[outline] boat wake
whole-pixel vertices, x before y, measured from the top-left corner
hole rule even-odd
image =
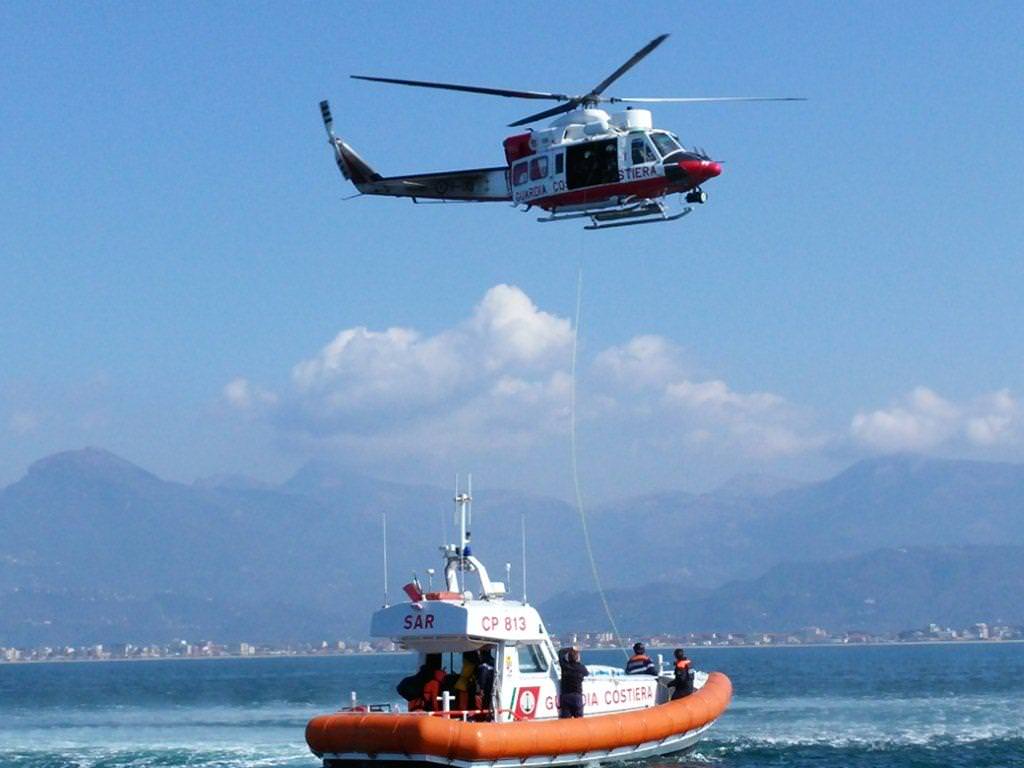
[[[1024,766],[1024,716],[1011,700],[969,696],[965,701],[923,698],[917,701],[834,699],[798,702],[750,703],[736,708],[736,717],[711,730],[696,752],[671,765],[711,763],[736,768],[780,764],[793,767],[832,765],[846,768],[900,766],[944,766],[997,767]]]
[[[700,660],[734,674],[737,693],[727,716],[716,721],[693,751],[674,758],[662,757],[628,763],[637,768],[1024,768],[1024,665],[1018,645],[997,647],[699,650]],[[241,662],[52,665],[0,667],[0,768],[313,768],[318,764],[302,739],[302,726],[312,713],[338,707],[352,688],[364,689],[369,701],[389,701],[410,659],[401,655],[329,659],[254,660]],[[592,651],[586,655],[593,666],[617,663],[619,651]]]
[[[6,768],[176,768],[183,765],[193,768],[286,768],[311,765],[305,744],[298,743],[274,750],[241,747],[213,749],[193,749],[181,747],[130,749],[89,748],[0,751],[0,764]]]

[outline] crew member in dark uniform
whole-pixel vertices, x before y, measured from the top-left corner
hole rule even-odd
[[[674,652],[675,659],[674,674],[674,679],[666,684],[674,690],[670,700],[675,700],[690,695],[693,691],[694,672],[690,661],[682,648],[677,648]]]
[[[444,673],[441,654],[427,654],[424,662],[416,674],[402,679],[397,686],[397,692],[409,702],[409,711],[424,710],[427,706],[426,701],[433,705],[435,699],[424,695],[425,687],[437,678],[437,671],[441,672],[440,678],[444,677]],[[435,698],[437,693],[433,693]]]
[[[625,668],[626,674],[633,675],[638,674],[657,675],[658,671],[650,657],[645,654],[645,647],[643,643],[638,642],[633,645],[634,654],[628,661]]]
[[[479,653],[480,661],[476,671],[477,683],[480,697],[479,710],[491,710],[493,695],[495,675],[495,663],[492,646],[484,646]]]
[[[585,665],[581,663],[579,653],[576,648],[562,648],[558,654],[561,674],[560,685],[559,718],[582,718],[584,714],[584,699],[582,691],[583,680],[589,673]]]

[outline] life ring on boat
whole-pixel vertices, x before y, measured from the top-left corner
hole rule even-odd
[[[725,711],[731,698],[733,684],[725,674],[712,672],[702,687],[689,696],[643,709],[574,719],[521,721],[509,723],[478,723],[418,714],[344,713],[314,717],[306,726],[306,739],[311,751],[320,758],[326,754],[375,756],[382,755],[428,756],[463,762],[491,762],[504,759],[603,752],[667,739],[707,726]]]

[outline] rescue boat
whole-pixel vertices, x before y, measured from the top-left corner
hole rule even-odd
[[[441,546],[446,590],[423,592],[418,582],[405,586],[409,600],[386,606],[374,613],[371,624],[372,637],[393,639],[400,647],[418,653],[418,667],[430,657],[448,659],[448,670],[456,673],[463,653],[488,649],[493,657],[493,683],[483,695],[462,709],[453,707],[454,697],[448,692],[428,704],[429,711],[400,712],[393,704],[358,704],[354,693],[351,708],[313,718],[306,727],[306,742],[326,768],[365,768],[369,766],[446,765],[461,768],[506,768],[529,766],[566,766],[651,757],[690,750],[730,703],[732,685],[724,673],[695,672],[691,695],[671,701],[671,673],[658,658],[658,675],[626,675],[622,668],[590,664],[583,684],[584,718],[559,720],[558,696],[560,669],[554,644],[538,611],[524,600],[510,599],[504,583],[491,580],[484,564],[469,551],[466,527],[469,493],[456,494],[462,520],[460,543]]]

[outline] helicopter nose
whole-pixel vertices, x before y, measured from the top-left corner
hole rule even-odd
[[[721,163],[715,161],[703,159],[687,159],[679,162],[679,165],[689,178],[694,180],[698,184],[711,178],[717,177],[722,171]]]

